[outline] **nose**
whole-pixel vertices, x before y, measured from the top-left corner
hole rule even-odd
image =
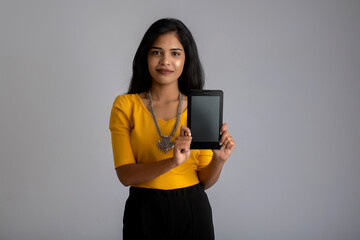
[[[160,59],[160,65],[168,65],[169,63],[169,58],[168,54],[163,54]]]

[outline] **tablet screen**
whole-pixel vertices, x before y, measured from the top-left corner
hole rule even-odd
[[[193,96],[192,99],[191,113],[192,119],[191,129],[193,141],[200,142],[215,142],[219,141],[219,125],[220,103],[220,96]]]

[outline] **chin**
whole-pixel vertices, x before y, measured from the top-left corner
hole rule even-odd
[[[161,78],[156,78],[156,79],[155,81],[153,77],[153,81],[157,83],[157,84],[166,85],[171,84],[176,82],[176,84],[178,80],[176,79],[163,78],[159,77]]]

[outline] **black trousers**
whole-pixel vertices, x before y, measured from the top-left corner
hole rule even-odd
[[[150,240],[214,240],[214,230],[212,218],[212,210],[207,196],[201,183],[190,187],[172,190],[164,190],[140,188],[130,187],[130,195],[126,202],[123,223],[123,240],[138,240],[136,239]]]

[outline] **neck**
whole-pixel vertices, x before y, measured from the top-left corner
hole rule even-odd
[[[158,101],[162,101],[166,102],[167,101],[171,101],[178,100],[178,99],[180,92],[178,86],[162,86],[152,85],[150,89],[152,97],[153,100]]]

